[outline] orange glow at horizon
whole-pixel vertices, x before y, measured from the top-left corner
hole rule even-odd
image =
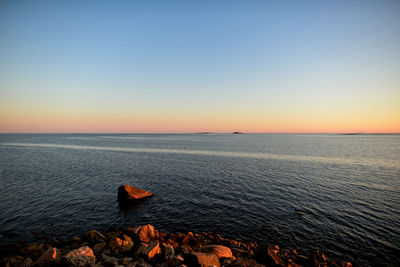
[[[376,133],[400,133],[400,117],[390,116],[386,114],[367,114],[355,116],[324,116],[317,114],[312,115],[308,114],[256,114],[251,112],[231,114],[214,112],[192,113],[180,114],[171,112],[166,114],[141,114],[135,111],[127,112],[90,112],[79,110],[72,111],[56,110],[51,111],[43,110],[35,110],[27,108],[23,110],[8,110],[0,109],[0,132],[5,133],[182,133],[205,132],[227,133],[237,131],[249,133],[341,133],[353,132]]]

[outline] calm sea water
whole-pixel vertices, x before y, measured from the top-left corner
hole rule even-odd
[[[321,249],[332,258],[355,261],[365,265],[399,265],[400,245],[400,135],[347,135],[273,134],[214,135],[208,134],[151,135],[139,134],[125,135],[51,134],[2,134],[0,140],[0,241],[4,242],[49,237],[71,237],[92,229],[104,231],[113,226],[130,226],[150,223],[165,231],[213,231],[228,237],[265,243],[275,243],[285,248]],[[117,201],[117,187],[122,184],[130,184],[152,192],[156,195],[131,207],[119,208]]]

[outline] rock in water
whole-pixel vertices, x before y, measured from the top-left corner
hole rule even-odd
[[[130,200],[137,200],[143,198],[152,196],[153,194],[147,191],[143,190],[139,188],[128,185],[121,185],[118,189],[118,199],[119,201]]]

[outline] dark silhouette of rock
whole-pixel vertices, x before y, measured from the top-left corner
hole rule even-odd
[[[139,188],[133,186],[127,185],[121,185],[118,189],[118,199],[119,201],[136,200],[148,197],[153,196],[153,194],[149,192]]]

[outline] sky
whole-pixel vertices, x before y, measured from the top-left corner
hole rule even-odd
[[[57,133],[61,132],[92,133],[161,133],[212,132],[378,132],[400,132],[400,1],[241,1],[235,0],[221,1],[18,1],[1,0],[0,5],[0,133]]]

